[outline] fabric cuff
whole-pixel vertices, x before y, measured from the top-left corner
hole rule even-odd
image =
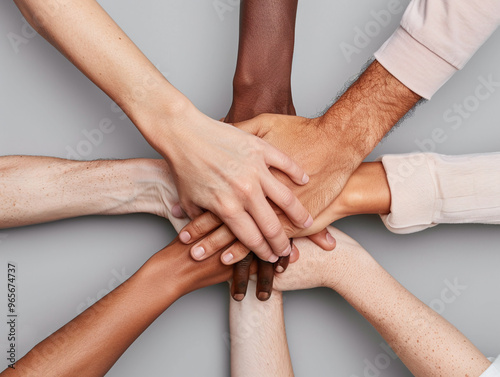
[[[437,195],[433,175],[427,158],[427,154],[417,153],[412,154],[390,155],[381,156],[377,160],[382,161],[383,165],[385,169],[391,193],[391,212],[387,215],[381,215],[382,220],[387,228],[393,233],[404,234],[417,232],[436,225],[433,221],[435,211]]]
[[[374,55],[378,62],[398,80],[415,93],[426,99],[430,99],[435,92],[449,80],[458,69],[437,55],[415,39],[400,25],[393,34],[381,47]]]

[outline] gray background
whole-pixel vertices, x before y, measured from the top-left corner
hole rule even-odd
[[[89,301],[103,294],[116,274],[132,274],[150,256],[172,240],[175,234],[168,221],[149,215],[132,215],[117,217],[87,217],[41,225],[0,231],[0,315],[6,312],[6,263],[13,260],[18,266],[19,299],[18,352],[22,354],[74,317]],[[85,158],[157,157],[128,119],[111,109],[112,102],[41,37],[30,32],[12,1],[2,0],[0,4],[0,114],[1,118],[0,155],[23,154],[66,157],[68,146],[74,148],[83,138],[82,129],[95,129],[102,118],[110,118],[118,128]],[[452,302],[442,306],[442,314],[472,340],[486,355],[495,356],[500,353],[499,253],[500,233],[496,227],[477,225],[442,226],[412,235],[400,236],[389,233],[376,216],[360,216],[339,221],[336,225],[364,245],[381,264],[414,294],[426,303],[437,302],[448,281],[457,280],[468,287]],[[102,0],[101,4],[159,69],[204,112],[216,119],[224,116],[231,102],[231,85],[236,59],[238,32],[238,7],[233,0],[220,0],[232,10],[220,15],[216,12],[213,0],[121,1]],[[354,75],[394,30],[403,13],[396,14],[348,63],[340,48],[341,43],[353,44],[356,28],[364,29],[373,16],[369,12],[388,8],[386,0],[301,0],[298,13],[293,85],[295,104],[299,115],[314,116],[329,103],[350,76]],[[226,285],[220,285],[193,293],[179,300],[136,341],[110,371],[109,376],[160,375],[191,376],[229,376],[229,350],[226,342],[228,298]],[[373,362],[384,351],[380,344],[384,339],[337,294],[324,289],[286,293],[285,310],[288,337],[296,376],[363,376],[366,363]],[[480,75],[500,81],[500,34],[496,33],[458,74],[410,119],[386,138],[367,159],[372,160],[382,153],[398,153],[418,150],[418,141],[430,138],[433,129],[443,128],[447,140],[434,146],[438,153],[455,154],[498,151],[500,139],[498,125],[500,89],[484,100],[455,131],[443,118],[444,112],[474,93]],[[411,376],[399,360],[393,360],[388,368],[379,372],[381,376]],[[23,36],[23,31],[27,42],[14,49],[8,38],[8,32]],[[0,329],[0,354],[5,356],[7,330],[4,324]],[[0,363],[2,369],[7,365],[2,355]]]

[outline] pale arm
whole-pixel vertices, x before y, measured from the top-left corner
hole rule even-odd
[[[361,246],[348,236],[333,228],[328,228],[338,242],[335,251],[327,253],[304,239],[296,240],[297,247],[301,250],[301,259],[275,278],[275,288],[281,290],[311,288],[319,286],[325,286],[335,290],[340,294],[375,327],[416,377],[433,377],[480,376],[491,364],[485,356],[456,328],[405,289],[380,266]]]
[[[202,213],[202,209],[208,210],[219,216],[247,247],[255,251],[262,259],[274,261],[280,256],[290,252],[288,239],[278,218],[267,202],[267,196],[282,209],[300,230],[312,224],[312,218],[290,189],[277,180],[269,170],[270,166],[287,173],[298,186],[307,183],[308,177],[300,167],[286,155],[255,136],[247,134],[233,127],[211,119],[197,110],[191,102],[167,81],[95,0],[56,0],[52,1],[36,0],[15,0],[16,4],[31,25],[120,106],[148,141],[169,163],[184,211],[192,218]]]
[[[286,336],[281,292],[274,291],[270,298],[264,302],[259,301],[255,295],[250,295],[240,302],[230,299],[231,364],[231,375],[235,377],[251,377],[255,376],[270,377],[288,377],[293,376],[293,370],[290,358]],[[256,282],[250,281],[248,285],[251,291],[256,289]]]
[[[141,159],[88,161],[74,161],[49,157],[21,156],[0,156],[0,190],[2,194],[0,198],[0,228],[4,228],[27,225],[86,215],[114,215],[143,212],[155,214],[169,219],[179,226],[186,223],[172,216],[171,209],[178,201],[177,193],[166,162],[162,160]]]

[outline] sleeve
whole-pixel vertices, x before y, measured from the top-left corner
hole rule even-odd
[[[494,0],[471,1],[467,0],[412,0],[405,12],[399,27],[393,34],[375,54],[375,58],[394,76],[406,86],[422,97],[428,99],[457,71],[463,68],[467,62],[496,29],[500,22],[500,1]]]
[[[414,153],[398,155],[387,155],[380,158],[386,171],[388,181],[391,193],[391,213],[381,216],[384,223],[391,232],[403,234],[417,232],[442,223],[456,224],[463,223],[475,223],[500,224],[500,153],[481,154],[457,156],[448,156],[431,153]]]
[[[495,359],[497,360],[492,361],[492,363],[488,369],[479,376],[480,377],[500,377],[500,356]]]

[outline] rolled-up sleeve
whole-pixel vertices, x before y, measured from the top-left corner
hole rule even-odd
[[[467,0],[412,0],[404,14],[400,26],[375,54],[375,58],[395,77],[410,89],[424,98],[429,99],[457,71],[463,68],[468,61],[500,24],[500,1],[494,0],[471,1]]]
[[[500,224],[500,153],[495,153],[457,156],[449,156],[430,153],[413,153],[398,155],[385,155],[378,159],[382,161],[386,173],[391,193],[391,213],[381,216],[384,223],[390,231],[401,234],[417,232],[441,223],[455,224],[462,223],[473,223]]]

